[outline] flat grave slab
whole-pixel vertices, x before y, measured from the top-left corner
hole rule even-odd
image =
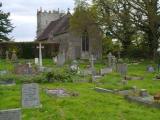
[[[22,87],[22,107],[26,108],[39,107],[40,106],[39,93],[39,88],[38,84],[34,83],[30,84],[24,84]]]
[[[0,85],[3,86],[11,86],[16,85],[15,81],[11,79],[7,79],[9,80],[0,80]]]
[[[21,109],[9,109],[7,110],[0,110],[0,120],[21,120]]]

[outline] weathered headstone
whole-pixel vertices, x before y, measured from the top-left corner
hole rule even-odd
[[[16,65],[14,69],[14,73],[17,74],[36,74],[37,73],[36,69],[31,66],[31,63],[27,63],[29,64]]]
[[[112,67],[112,53],[110,52],[107,57],[108,59],[108,66],[111,67]]]
[[[59,66],[63,66],[65,62],[65,54],[64,53],[60,53],[59,55],[58,53],[57,60],[57,65]]]
[[[9,60],[9,53],[10,52],[6,51],[6,60]]]
[[[35,58],[35,65],[38,65],[39,63],[39,59],[37,58]]]
[[[16,51],[14,50],[12,51],[12,55],[11,59],[13,62],[17,62],[18,58],[17,59]]]
[[[116,70],[116,57],[114,56],[112,56],[112,66],[113,70],[117,71]]]
[[[40,106],[39,93],[39,88],[38,84],[34,83],[30,84],[24,84],[22,87],[22,107],[26,108],[39,107]]]
[[[126,76],[128,67],[127,64],[123,63],[119,64],[118,63],[117,68],[118,72],[123,76]]]
[[[21,120],[21,110],[19,109],[11,109],[7,110],[0,110],[0,120]]]
[[[109,73],[112,73],[112,68],[104,68],[103,70],[102,68],[100,72],[102,76]]]
[[[94,65],[94,63],[96,60],[92,54],[90,60],[91,65],[91,69],[93,77],[95,74],[96,76],[96,71]]]

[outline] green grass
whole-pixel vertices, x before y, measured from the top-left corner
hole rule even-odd
[[[150,108],[145,106],[127,102],[122,96],[115,95],[107,93],[98,93],[93,90],[95,84],[91,83],[49,83],[45,84],[40,84],[40,98],[42,106],[41,108],[33,109],[22,109],[22,116],[23,120],[160,120],[160,109]],[[128,75],[140,75],[144,76],[144,80],[140,81],[129,81],[127,85],[125,86],[119,84],[121,78],[119,74],[115,73],[110,74],[105,76],[101,80],[103,84],[99,85],[101,87],[113,89],[125,89],[136,85],[139,88],[144,88],[148,90],[152,94],[156,93],[160,91],[160,81],[154,81],[153,78],[155,75],[155,73],[149,73],[145,72],[146,67],[147,63],[137,65],[130,65]],[[17,84],[16,86],[4,87],[6,86],[0,86],[0,110],[6,109],[19,108],[21,107],[21,84]],[[44,89],[48,88],[63,88],[69,91],[77,92],[80,96],[72,97],[66,97],[62,98],[52,97],[45,94]],[[99,69],[105,65],[97,63],[95,68]],[[52,63],[46,60],[45,64],[52,67]],[[62,67],[58,69],[63,69]],[[83,63],[81,66],[83,67]]]

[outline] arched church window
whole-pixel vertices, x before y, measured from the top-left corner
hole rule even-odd
[[[88,52],[89,50],[89,36],[87,31],[84,31],[83,35],[82,33],[82,51],[84,52]]]

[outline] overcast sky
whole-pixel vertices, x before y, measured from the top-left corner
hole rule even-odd
[[[12,13],[11,14],[10,18],[12,23],[15,27],[12,33],[11,32],[11,36],[13,36],[16,41],[33,41],[36,36],[36,26],[37,22],[36,17],[37,9],[40,9],[41,6],[43,10],[58,10],[58,7],[60,10],[67,11],[67,8],[69,8],[72,10],[73,10],[74,4],[74,0],[1,0],[3,5],[2,7],[3,11],[8,12]]]

